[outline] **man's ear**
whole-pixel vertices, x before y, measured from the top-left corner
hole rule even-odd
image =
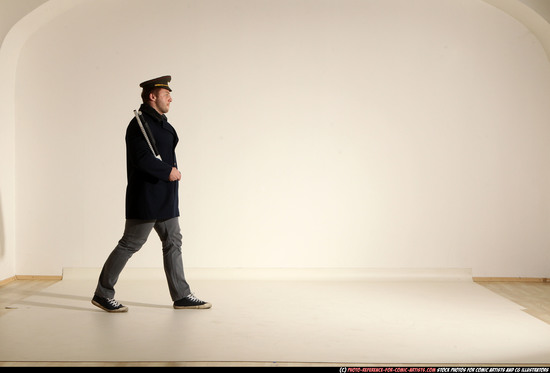
[[[152,93],[149,93],[149,100],[155,102],[157,98],[157,97],[154,92],[150,92]]]

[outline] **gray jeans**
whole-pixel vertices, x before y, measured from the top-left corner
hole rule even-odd
[[[121,273],[130,257],[139,250],[145,243],[151,231],[154,227],[162,243],[163,259],[164,269],[166,276],[171,297],[174,302],[192,293],[184,275],[181,245],[182,247],[182,235],[180,229],[178,217],[166,220],[138,220],[130,219],[126,220],[124,233],[121,239],[106,261],[101,272],[95,294],[101,297],[108,298],[114,298],[115,291],[114,287]]]

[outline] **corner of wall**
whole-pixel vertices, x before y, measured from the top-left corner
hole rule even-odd
[[[522,1],[518,0],[482,0],[485,2],[505,12],[523,24],[537,37],[546,53],[548,60],[550,60],[550,24],[543,15],[542,15],[536,10]]]
[[[35,9],[24,17],[10,29],[0,46],[0,80],[3,88],[0,92],[0,222],[0,279],[10,278],[16,274],[16,228],[15,224],[16,208],[15,203],[16,195],[15,154],[16,143],[15,132],[15,91],[17,64],[21,50],[28,38],[45,24],[66,11],[88,0],[49,0]]]

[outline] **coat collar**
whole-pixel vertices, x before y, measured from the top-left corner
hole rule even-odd
[[[167,122],[167,117],[164,115],[159,113],[153,108],[150,105],[146,104],[142,104],[140,107],[140,111],[145,113],[152,117],[156,122]]]

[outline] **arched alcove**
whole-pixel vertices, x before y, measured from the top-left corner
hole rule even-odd
[[[17,232],[18,268],[25,273],[57,274],[63,266],[100,266],[122,231],[124,182],[124,128],[138,102],[138,82],[156,75],[173,74],[175,101],[169,117],[181,134],[179,157],[186,176],[182,185],[182,223],[186,238],[186,263],[194,267],[473,267],[475,275],[545,276],[548,200],[546,103],[549,86],[548,59],[533,32],[485,2],[400,1],[338,2],[284,1],[272,2],[236,1],[160,1],[153,10],[146,1],[128,1],[49,1],[29,21],[28,30],[14,33],[0,52],[6,83],[15,87],[15,97],[3,92],[3,131],[16,140],[3,151],[16,182],[6,190],[18,204],[2,207],[17,216],[6,220],[6,229]],[[131,265],[160,266],[155,240]],[[33,169],[33,183],[26,182],[24,170]],[[143,14],[151,21],[144,27]]]

